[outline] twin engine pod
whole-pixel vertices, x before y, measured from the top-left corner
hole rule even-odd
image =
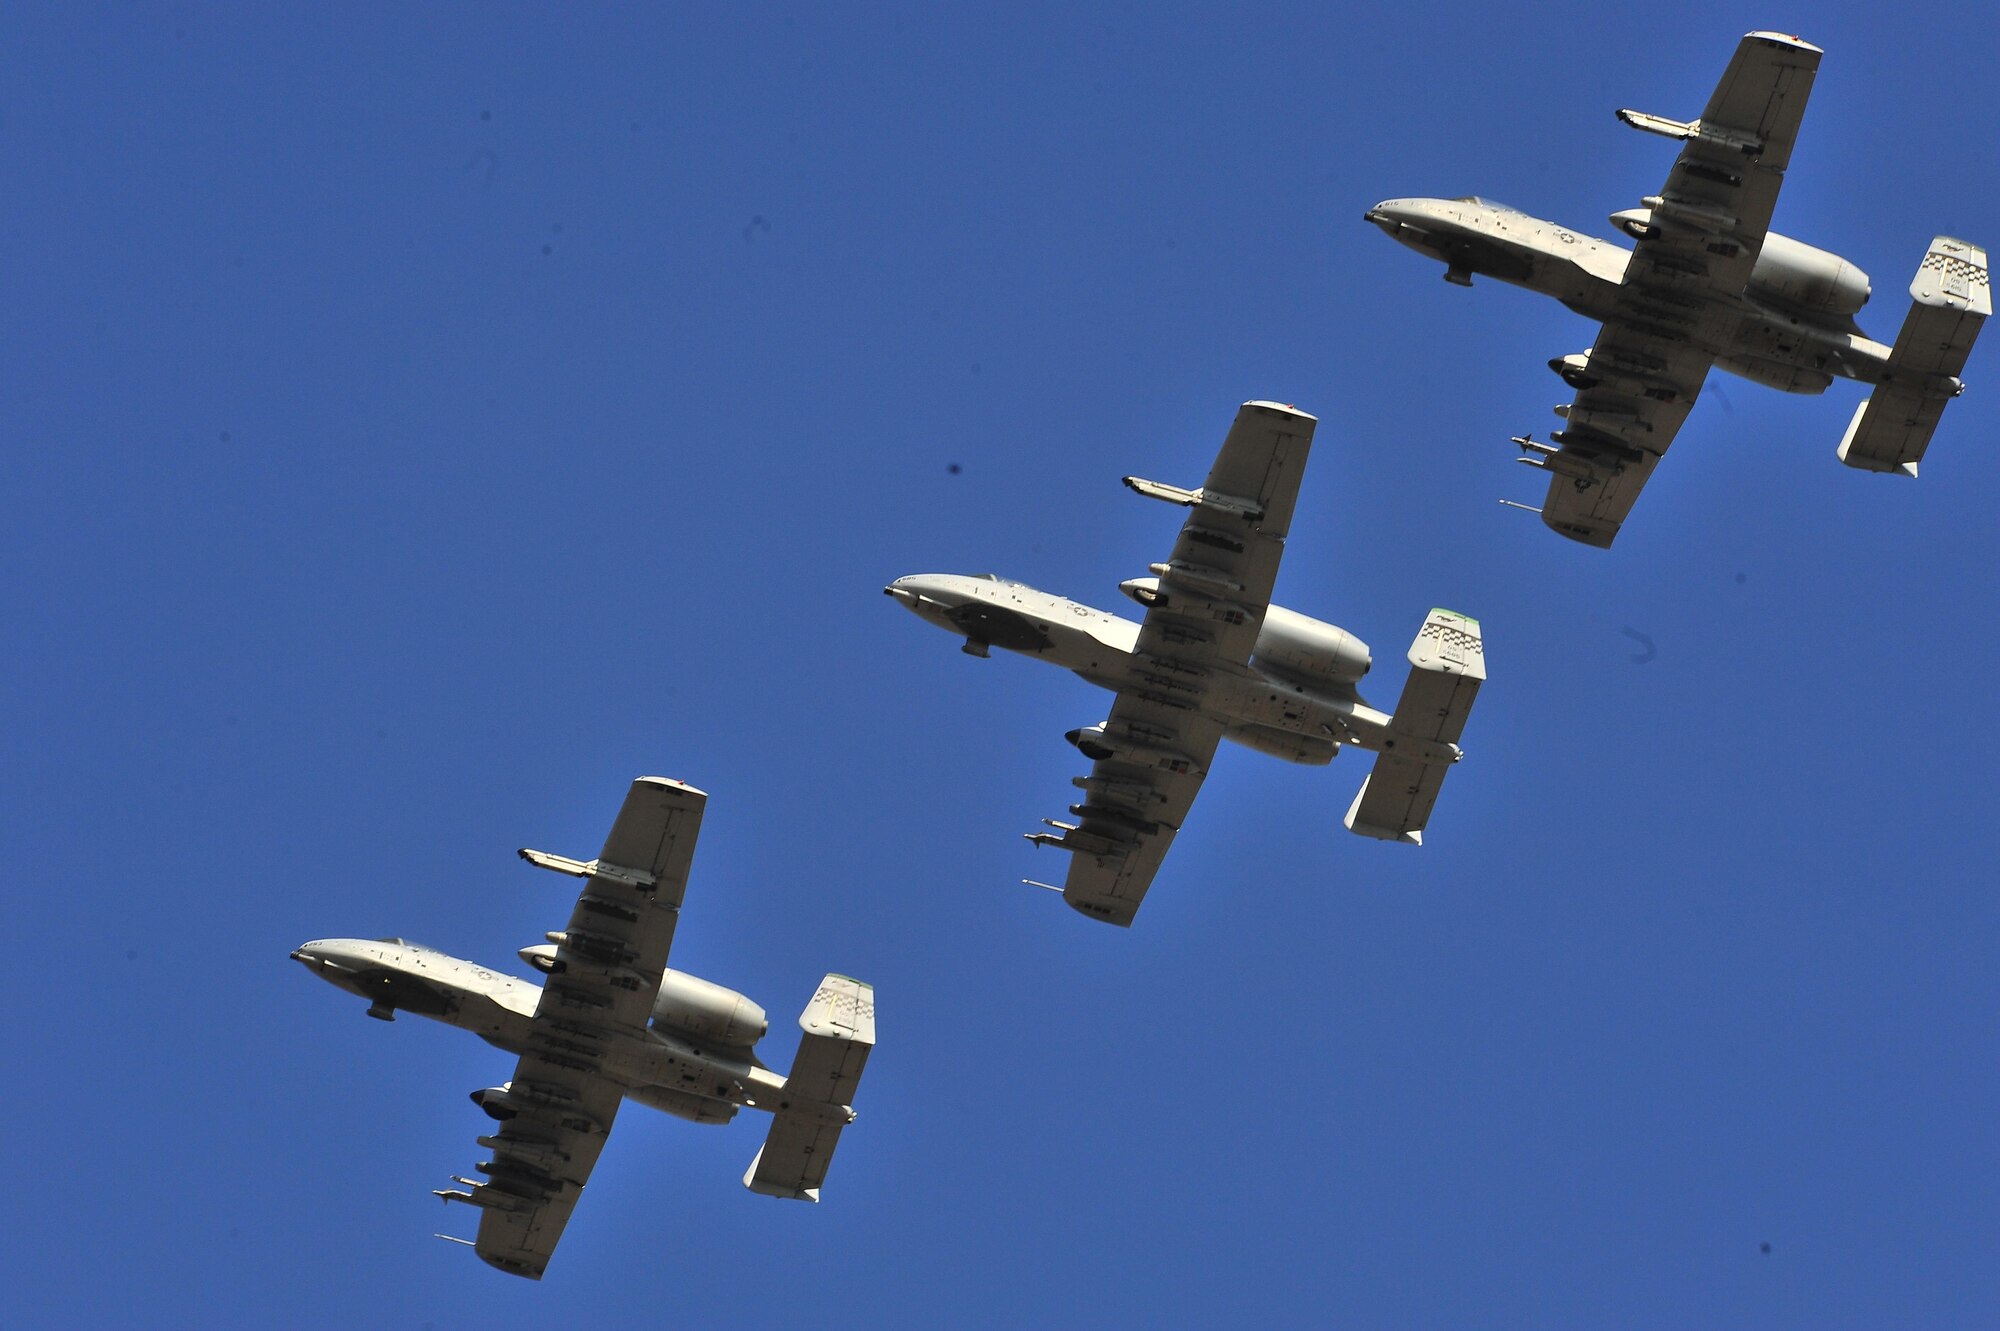
[[[1748,282],[1750,295],[1806,313],[1842,317],[1858,314],[1873,292],[1868,274],[1840,256],[1774,232],[1767,232]],[[1610,214],[1612,224],[1636,240],[1652,235],[1659,224],[1655,208],[1643,207]],[[1665,221],[1704,230],[1730,231],[1735,219],[1726,217],[1708,218],[1697,210],[1685,211]]]
[[[653,1024],[703,1043],[729,1049],[748,1050],[768,1032],[768,1016],[763,1008],[738,992],[703,979],[668,968],[663,972],[651,1016]],[[546,974],[568,963],[559,953],[571,940],[563,933],[550,933],[550,943],[519,949],[522,959]]]
[[[1838,316],[1852,316],[1864,307],[1873,292],[1868,274],[1839,256],[1776,233],[1768,233],[1748,283],[1753,292],[1801,310]]]
[[[1253,663],[1268,674],[1304,683],[1330,684],[1351,690],[1373,666],[1368,644],[1337,626],[1273,605],[1267,608],[1252,655]],[[1134,578],[1120,584],[1122,591],[1147,608],[1171,603],[1174,593],[1161,590],[1158,578]]]
[[[767,1033],[769,1025],[766,1010],[740,993],[695,976],[668,969],[664,972],[654,1006],[653,1023],[729,1049],[749,1049]]]

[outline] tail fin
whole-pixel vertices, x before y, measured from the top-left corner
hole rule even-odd
[[[1862,469],[1914,476],[1946,403],[1964,387],[1957,379],[1985,319],[1992,311],[1987,253],[1981,247],[1941,235],[1935,239],[1910,288],[1913,304],[1892,349],[1883,382],[1859,405],[1836,454],[1843,463]]]
[[[1408,653],[1412,668],[1381,744],[1376,762],[1344,818],[1345,826],[1361,835],[1419,845],[1446,772],[1462,756],[1457,744],[1486,673],[1479,621],[1442,609],[1433,609]]]
[[[838,974],[828,974],[801,1017],[802,1038],[765,1143],[744,1176],[744,1185],[761,1194],[816,1202],[841,1131],[856,1116],[850,1105],[875,1039],[873,986]]]

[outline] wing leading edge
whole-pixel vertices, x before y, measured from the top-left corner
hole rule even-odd
[[[1126,676],[1104,724],[1072,736],[1094,762],[1090,775],[1074,780],[1085,798],[1069,807],[1077,823],[1050,822],[1060,835],[1032,834],[1030,839],[1073,853],[1062,894],[1073,909],[1109,923],[1129,926],[1200,788],[1225,728],[1203,708],[1215,678],[1246,669],[1269,603],[1316,423],[1316,418],[1277,403],[1253,402],[1242,405],[1202,489],[1193,491],[1129,476],[1125,483],[1142,494],[1191,508],[1167,562],[1150,566],[1157,578]]]
[[[458,1179],[470,1192],[439,1194],[483,1208],[474,1248],[485,1261],[512,1274],[541,1278],[610,1132],[624,1092],[600,1071],[611,1037],[646,1027],[667,960],[705,805],[704,792],[664,777],[635,779],[598,859],[584,863],[534,850],[520,853],[533,864],[586,879],[558,948],[530,1026],[531,1048],[522,1055],[504,1095],[481,1104],[502,1122],[499,1131],[478,1141],[493,1151],[492,1159],[476,1167],[485,1182]]]
[[[1551,437],[1561,448],[1528,459],[1552,473],[1542,515],[1548,527],[1588,545],[1608,547],[1693,406],[1719,347],[1728,346],[1739,317],[1733,304],[1746,288],[1766,235],[1821,55],[1820,49],[1791,36],[1759,32],[1744,36],[1700,119],[1688,124],[1625,109],[1617,113],[1628,125],[1684,141],[1662,191],[1633,213],[1620,215],[1639,237],[1613,310],[1582,366],[1573,364],[1564,376],[1581,390],[1573,403],[1558,410],[1566,426]]]

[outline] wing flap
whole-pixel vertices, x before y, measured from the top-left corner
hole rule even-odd
[[[624,1095],[599,1069],[610,1034],[620,1029],[645,1029],[671,946],[706,798],[700,790],[666,778],[642,776],[632,783],[598,860],[586,864],[540,852],[522,852],[531,862],[585,878],[533,1016],[530,1050],[518,1060],[499,1132],[481,1140],[494,1154],[481,1168],[488,1181],[455,1199],[472,1201],[483,1209],[475,1249],[499,1270],[540,1279],[597,1160]]]
[[[1593,546],[1609,547],[1702,390],[1710,363],[1705,353],[1658,335],[1645,320],[1646,310],[1634,292],[1621,296],[1620,311],[1604,325],[1587,358],[1584,385],[1571,405],[1559,409],[1568,427],[1551,437],[1562,445],[1557,455],[1539,463],[1551,475],[1542,513],[1544,523],[1561,534]]]
[[[1657,455],[1647,454],[1636,460],[1617,464],[1586,463],[1591,468],[1586,478],[1552,477],[1541,512],[1543,523],[1558,533],[1599,549],[1611,547],[1658,460]]]
[[[1169,747],[1178,760],[1168,766],[1143,764],[1126,755],[1099,759],[1084,782],[1085,798],[1070,810],[1080,820],[1059,838],[1041,839],[1073,852],[1063,886],[1064,900],[1075,910],[1108,923],[1129,927],[1200,788],[1223,734],[1223,725],[1191,708],[1169,709],[1129,689],[1117,698],[1105,727],[1114,744],[1119,736],[1141,735],[1154,744]]]
[[[1732,301],[1745,290],[1765,240],[1821,56],[1819,48],[1784,34],[1755,31],[1743,37],[1699,120],[1689,125],[1631,111],[1619,112],[1628,124],[1683,140],[1662,190],[1632,216],[1639,237],[1613,308],[1590,355],[1585,377],[1592,381],[1564,413],[1572,424],[1557,437],[1562,457],[1543,460],[1553,474],[1541,515],[1549,528],[1586,544],[1608,548],[1691,409],[1713,360],[1703,347],[1729,346],[1740,316]]]
[[[1646,201],[1652,226],[1639,242],[1627,276],[1628,283],[1670,288],[1690,284],[1730,296],[1744,291],[1767,232],[1821,56],[1819,49],[1794,38],[1759,31],[1743,37],[1697,125],[1692,127],[1659,195]]]
[[[1292,407],[1271,402],[1253,401],[1241,406],[1205,482],[1203,492],[1254,501],[1262,516],[1256,525],[1269,537],[1282,540],[1288,531],[1317,419]]]
[[[705,793],[687,784],[664,777],[641,777],[634,781],[600,853],[599,864],[636,870],[652,880],[654,895],[676,907],[683,901],[687,874],[706,801]]]
[[[1794,36],[1760,31],[1744,35],[1701,115],[1703,129],[1723,129],[1762,145],[1758,155],[1765,164],[1781,172],[1786,168],[1822,54],[1821,49]]]
[[[537,1012],[596,1025],[639,1030],[646,1026],[670,952],[707,796],[696,788],[666,778],[642,777],[634,780],[597,861],[576,868],[589,874],[565,928]]]
[[[482,1139],[494,1152],[483,1171],[489,1180],[481,1190],[500,1194],[483,1200],[500,1204],[483,1206],[474,1250],[495,1268],[531,1279],[541,1279],[602,1149],[623,1098],[620,1089],[607,1079],[531,1053],[520,1058],[511,1085],[516,1111],[493,1137]]]
[[[1129,926],[1195,798],[1225,727],[1202,710],[1212,682],[1221,674],[1246,669],[1268,608],[1317,419],[1272,401],[1242,404],[1199,493],[1127,478],[1139,492],[1191,506],[1167,563],[1153,566],[1158,578],[1121,687],[1102,731],[1105,752],[1081,784],[1086,797],[1071,809],[1077,824],[1053,823],[1063,835],[1032,834],[1031,840],[1072,853],[1062,895],[1075,910],[1108,923]]]

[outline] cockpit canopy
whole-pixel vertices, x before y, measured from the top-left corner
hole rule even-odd
[[[424,951],[435,952],[435,949],[423,944],[401,937],[386,937],[373,940],[381,943],[412,948]]]
[[[989,572],[971,575],[976,580],[990,581],[1003,586],[1021,588],[1027,585]]]
[[[1521,211],[1501,202],[1480,196],[1464,196],[1453,200],[1455,202],[1462,202],[1481,207],[1512,213],[1517,213]]]

